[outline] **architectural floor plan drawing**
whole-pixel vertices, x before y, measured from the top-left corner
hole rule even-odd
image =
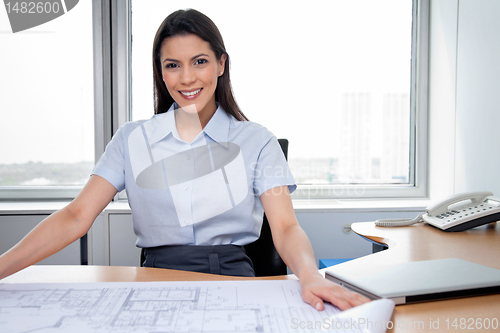
[[[324,311],[319,312],[301,300],[299,281],[285,280],[283,281],[220,281],[186,282],[85,283],[61,284],[0,284],[0,333],[50,333],[69,332],[73,333],[88,332],[96,333],[191,332],[209,333],[226,332],[334,332],[338,331],[359,332],[359,321],[390,321],[394,305],[388,302],[375,305],[376,301],[354,309],[358,312],[341,311],[328,304]],[[384,329],[372,331],[384,332]],[[352,315],[358,316],[353,321]]]

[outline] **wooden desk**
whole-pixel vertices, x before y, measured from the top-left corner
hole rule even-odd
[[[357,274],[370,274],[384,264],[394,264],[415,261],[445,258],[459,258],[500,269],[500,225],[492,224],[464,232],[456,233],[446,233],[424,224],[411,227],[391,228],[377,227],[371,222],[353,224],[352,228],[356,233],[376,242],[388,245],[390,249],[340,264],[344,269],[351,270]],[[490,295],[408,305],[401,305],[396,307],[392,320],[394,328],[388,332],[441,332],[456,331],[463,332],[471,330],[460,329],[460,319],[466,320],[467,327],[471,323],[467,320],[488,319],[497,319],[500,323],[500,295]],[[94,266],[32,266],[0,281],[1,283],[82,282],[182,281],[251,279],[151,268]],[[293,275],[258,279],[296,279]],[[473,329],[477,332],[500,332],[500,328],[495,330]],[[439,319],[439,329],[429,327],[432,323],[436,324]],[[458,329],[453,328],[452,323],[457,318]],[[451,327],[447,329],[447,318]]]
[[[252,279],[269,280],[275,280],[296,279],[294,275],[287,276],[254,278],[225,276],[174,270],[154,268],[138,267],[106,266],[102,266],[52,265],[34,265],[1,280],[0,283],[84,283],[107,282],[138,282],[161,281],[210,281],[233,280],[248,280]]]
[[[388,245],[389,249],[341,264],[346,270],[351,270],[357,274],[364,275],[377,270],[381,266],[387,264],[395,264],[416,261],[449,258],[458,258],[495,268],[500,269],[500,224],[491,224],[466,231],[454,233],[444,232],[426,224],[420,224],[409,227],[385,228],[375,226],[373,222],[353,223],[352,230],[356,233],[373,241]],[[475,320],[495,319],[500,323],[500,294],[492,295],[397,306],[393,316],[394,329],[388,332],[442,332],[455,331],[468,332],[472,330],[478,332],[500,332],[500,326],[496,329],[476,329]],[[463,317],[466,322],[465,328],[460,329],[460,321]],[[439,329],[431,329],[431,321],[435,325],[439,319]],[[458,330],[451,325],[457,318]],[[416,327],[420,322],[421,328]],[[447,328],[447,319],[449,324]]]

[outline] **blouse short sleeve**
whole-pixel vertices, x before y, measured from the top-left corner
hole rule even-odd
[[[288,186],[290,194],[297,188],[283,152],[277,138],[273,135],[263,147],[260,152],[259,156],[254,168],[254,191],[256,195],[260,197],[265,192],[270,189],[282,186]]]
[[[96,164],[92,172],[93,175],[97,175],[105,179],[114,186],[117,190],[119,192],[125,189],[125,143],[124,136],[125,128],[122,126],[113,137],[106,147],[105,151]]]

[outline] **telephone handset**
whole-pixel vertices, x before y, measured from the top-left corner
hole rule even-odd
[[[500,220],[500,198],[493,197],[493,193],[486,191],[481,192],[468,192],[451,196],[433,205],[427,207],[426,212],[421,214],[414,219],[392,219],[378,220],[374,223],[379,226],[389,227],[406,226],[421,222],[425,222],[444,231],[462,231],[482,225]]]

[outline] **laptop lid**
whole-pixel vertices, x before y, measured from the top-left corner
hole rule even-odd
[[[381,271],[371,275],[360,277],[353,276],[341,266],[335,266],[325,271],[326,278],[364,295],[371,299],[386,298],[393,300],[397,304],[401,304],[479,295],[483,294],[500,293],[500,270],[459,259],[452,258],[446,259],[412,262],[389,266]]]

